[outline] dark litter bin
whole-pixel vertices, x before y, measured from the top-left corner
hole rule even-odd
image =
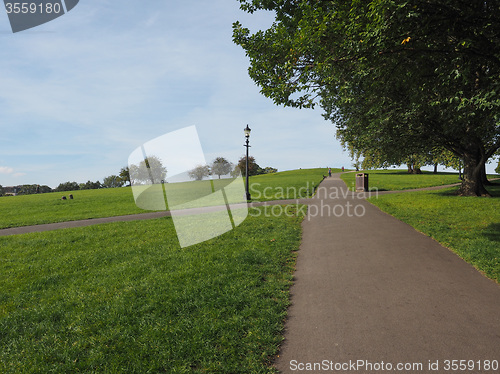
[[[359,173],[357,174],[356,175],[356,192],[361,192],[359,191],[368,192],[368,174],[364,173]]]

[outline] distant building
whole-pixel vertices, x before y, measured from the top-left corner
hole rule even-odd
[[[4,193],[4,195],[16,196],[21,191],[22,187],[23,186],[6,186],[8,187],[3,187]]]

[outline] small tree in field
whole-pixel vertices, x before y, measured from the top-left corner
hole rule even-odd
[[[75,191],[80,189],[80,187],[78,183],[76,182],[65,182],[65,183],[58,184],[60,185],[55,189],[56,192],[67,191]]]
[[[102,186],[105,188],[114,188],[123,186],[124,182],[125,183],[120,177],[115,175],[110,175],[112,176],[105,177],[103,181]]]
[[[127,166],[122,168],[121,169],[119,175],[120,178],[124,183],[128,182],[130,186],[131,184],[129,167]]]
[[[278,169],[271,167],[266,167],[263,169],[263,173],[265,174],[269,174],[278,172]]]
[[[254,157],[250,156],[248,159],[248,164],[249,176],[255,175],[259,174],[262,169],[260,167],[256,162]],[[242,156],[238,162],[237,167],[241,170],[242,176],[246,176],[246,156]]]
[[[189,171],[188,172],[189,177],[193,179],[198,181],[210,175],[210,170],[208,166],[206,165],[198,165],[193,169]]]
[[[93,182],[89,180],[85,183],[80,183],[79,185],[79,189],[82,190],[97,189],[101,188],[101,184],[99,181]]]
[[[218,157],[212,162],[211,169],[213,175],[218,175],[218,176],[220,180],[221,175],[226,175],[230,173],[233,170],[234,166],[228,160],[223,157]]]

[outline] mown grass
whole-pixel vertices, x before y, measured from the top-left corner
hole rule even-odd
[[[90,190],[84,190],[68,192],[59,192],[33,195],[0,197],[0,228],[14,227],[75,220],[132,214],[145,212],[135,205],[133,195],[130,187]],[[61,200],[62,195],[67,197],[73,193],[74,200]]]
[[[328,176],[328,170],[325,168],[318,168],[316,169],[306,169],[287,171],[270,174],[253,176],[249,178],[249,190],[253,201],[266,201],[286,199],[294,199],[307,198],[313,196],[316,188],[323,179],[323,176]],[[339,169],[332,169],[332,173],[341,171]]]
[[[146,211],[136,206],[131,187],[126,187],[109,189],[85,190],[0,198],[0,228],[6,228],[96,218],[142,213]],[[303,169],[249,177],[250,189],[253,201],[258,201],[301,198],[313,196],[315,188],[327,173],[327,169]],[[178,196],[181,202],[189,200],[189,189],[180,189],[184,192]],[[61,200],[62,196],[69,196],[70,193],[74,196],[74,200]],[[195,189],[193,198],[199,198],[201,189]],[[160,198],[164,202],[163,191],[160,188]],[[211,193],[211,189],[207,189],[207,193]],[[215,184],[220,183],[216,179]],[[172,188],[168,184],[166,188]]]
[[[172,222],[169,218],[111,224],[0,238],[0,373],[67,373],[72,372],[121,373],[272,373],[271,358],[277,353],[289,298],[288,292],[301,235],[299,211],[267,217],[254,209],[251,217],[234,230],[204,243],[183,249],[179,247]]]
[[[461,182],[458,178],[458,173],[446,173],[442,172],[435,174],[431,172],[424,171],[423,174],[410,174],[405,170],[371,170],[358,172],[368,174],[369,181],[368,181],[370,189],[377,189],[380,191],[388,191],[412,189],[429,187],[453,184]],[[355,190],[355,177],[357,173],[346,173],[341,175],[342,179],[351,190]]]
[[[435,239],[458,254],[461,258],[470,263],[490,278],[500,282],[500,183],[488,188],[494,198],[456,196],[457,187],[434,191],[409,192],[398,194],[380,195],[376,198],[370,198],[369,201],[384,211],[409,224],[421,232]]]

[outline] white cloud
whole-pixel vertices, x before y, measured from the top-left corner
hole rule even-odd
[[[0,166],[0,174],[2,174],[11,177],[18,178],[27,175],[26,173],[20,172],[15,172],[15,170],[14,169],[10,167]]]
[[[9,167],[5,167],[3,166],[1,167],[0,168],[0,173],[3,174],[12,174],[14,171],[14,169]]]

